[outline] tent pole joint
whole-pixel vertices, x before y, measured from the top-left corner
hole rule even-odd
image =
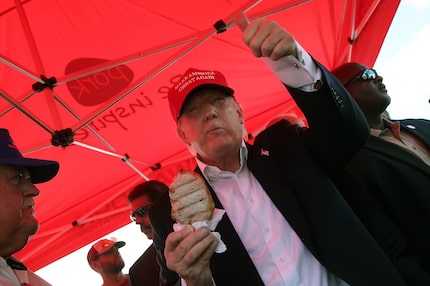
[[[218,34],[226,31],[227,30],[227,26],[226,23],[222,20],[218,20],[213,26],[216,30]]]
[[[52,136],[51,142],[53,146],[59,146],[66,147],[70,145],[70,144],[74,142],[73,135],[74,137],[74,133],[71,128],[67,128],[62,130],[56,131],[54,131],[54,133]]]
[[[357,39],[358,38],[354,36],[354,38],[348,37],[348,40],[349,44],[352,44],[350,45],[354,44],[354,43]]]
[[[152,171],[155,171],[161,168],[161,163],[158,163],[154,164],[154,165],[150,167]]]
[[[125,162],[129,161],[129,156],[126,152],[126,154],[124,154],[124,156],[121,160]]]
[[[41,75],[41,79],[43,80],[43,83],[39,82],[37,82],[32,85],[32,89],[37,92],[40,92],[46,88],[53,90],[53,89],[57,84],[57,79],[54,77],[48,78],[43,75]]]

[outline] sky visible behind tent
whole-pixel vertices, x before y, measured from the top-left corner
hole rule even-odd
[[[416,118],[421,118],[430,119],[430,80],[428,76],[428,72],[430,65],[430,58],[429,54],[430,46],[430,0],[402,0],[386,38],[378,58],[375,64],[375,68],[379,74],[383,76],[388,93],[392,98],[390,106],[387,109],[393,119]]]
[[[388,110],[392,119],[415,118],[421,118],[430,119],[430,80],[427,75],[430,67],[430,57],[428,52],[430,48],[430,0],[402,0],[374,67],[380,75],[384,76],[384,82],[392,100]],[[102,285],[101,277],[88,266],[86,255],[92,243],[41,269],[37,273],[53,285],[69,286],[82,285]],[[127,273],[129,268],[151,243],[140,231],[139,227],[131,223],[124,227],[102,238],[109,238],[114,237],[127,243],[120,251],[125,262],[124,273]]]

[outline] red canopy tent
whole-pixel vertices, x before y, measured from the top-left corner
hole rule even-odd
[[[377,56],[400,0],[274,0],[260,1],[232,0],[228,1],[116,0],[5,0],[0,2],[0,126],[9,129],[16,143],[27,156],[58,160],[61,166],[59,174],[52,181],[39,185],[42,194],[36,199],[36,214],[41,226],[39,231],[18,255],[31,269],[36,270],[68,254],[94,240],[128,223],[127,194],[134,185],[144,180],[159,179],[169,184],[179,168],[194,169],[194,162],[183,144],[177,136],[166,98],[166,91],[188,67],[220,70],[225,74],[244,110],[247,129],[252,136],[273,116],[281,112],[300,112],[285,90],[261,59],[255,59],[241,41],[241,33],[232,20],[239,11],[245,11],[250,20],[260,16],[266,16],[282,24],[317,59],[329,68],[351,61],[357,61],[372,66]]]

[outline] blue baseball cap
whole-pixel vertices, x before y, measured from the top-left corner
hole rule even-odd
[[[59,163],[55,161],[45,160],[30,158],[25,158],[20,152],[14,143],[7,129],[0,128],[0,165],[17,166],[24,167],[28,168],[31,176],[32,183],[42,183],[50,180],[55,177],[58,172],[59,168]]]

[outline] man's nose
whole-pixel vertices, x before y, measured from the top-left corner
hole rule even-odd
[[[25,189],[24,191],[24,195],[29,196],[35,197],[39,195],[40,193],[39,189],[33,184],[29,182],[29,184],[27,184]]]
[[[216,118],[217,116],[217,112],[215,108],[211,106],[209,107],[211,108],[207,108],[209,109],[205,111],[205,115],[204,117],[205,121],[208,121]]]

